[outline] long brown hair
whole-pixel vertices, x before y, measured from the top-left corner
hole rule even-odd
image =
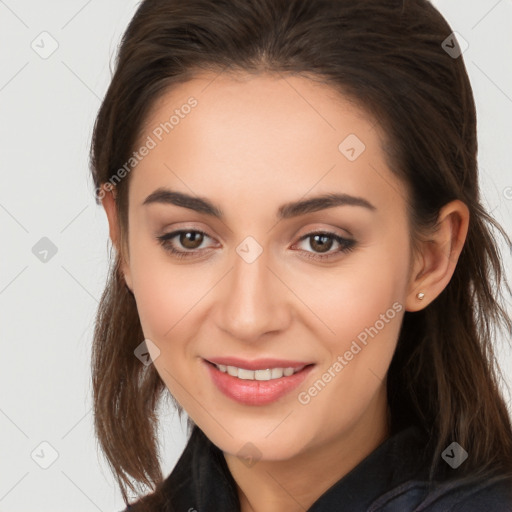
[[[356,102],[383,127],[388,165],[409,188],[408,204],[412,240],[418,240],[424,228],[434,227],[440,207],[457,198],[469,206],[470,218],[467,238],[451,281],[437,298],[420,312],[406,312],[387,380],[393,431],[412,422],[423,427],[432,440],[431,479],[440,463],[440,453],[455,440],[471,454],[456,474],[469,478],[512,475],[512,431],[509,413],[499,388],[503,383],[493,349],[493,341],[502,326],[507,334],[512,330],[512,321],[502,305],[502,290],[511,291],[505,278],[495,233],[500,233],[511,246],[507,233],[482,207],[478,183],[476,117],[473,94],[462,57],[447,51],[444,43],[453,31],[443,17],[427,0],[143,0],[122,38],[111,83],[97,116],[91,147],[91,172],[97,192],[104,183],[115,183],[121,241],[97,312],[92,359],[95,428],[98,439],[127,503],[127,489],[136,490],[134,483],[155,488],[163,479],[158,456],[158,402],[168,392],[153,365],[143,365],[133,352],[144,339],[133,294],[127,288],[120,270],[120,259],[126,251],[129,174],[122,180],[112,181],[131,156],[151,105],[172,85],[191,79],[200,69],[221,73],[229,71],[290,73],[322,81]],[[457,40],[450,40],[450,47],[458,48]]]

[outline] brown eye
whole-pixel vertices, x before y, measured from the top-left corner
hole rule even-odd
[[[174,257],[181,259],[182,258],[190,258],[198,256],[201,253],[209,249],[202,246],[205,239],[211,239],[211,237],[202,231],[189,229],[190,230],[180,230],[164,234],[156,237],[162,247]]]
[[[310,245],[312,249],[320,253],[329,251],[332,246],[334,241],[332,236],[321,234],[317,234],[310,236]]]
[[[204,237],[203,233],[196,231],[183,231],[179,236],[179,242],[184,248],[193,250],[199,248],[203,241]]]
[[[346,239],[334,233],[328,232],[319,232],[315,233],[310,233],[300,238],[300,243],[305,244],[308,240],[307,248],[302,248],[302,251],[306,257],[320,261],[326,261],[330,258],[334,258],[343,253],[347,253],[354,250],[357,242],[352,239]],[[333,244],[336,244],[340,247],[333,249]]]

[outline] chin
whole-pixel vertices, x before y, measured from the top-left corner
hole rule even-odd
[[[227,423],[227,432],[216,424],[209,424],[204,426],[198,425],[208,438],[220,449],[224,452],[236,456],[251,456],[260,460],[276,461],[290,459],[305,449],[309,439],[314,437],[297,423],[284,425],[283,419],[287,414],[283,414],[278,421],[258,421],[253,418],[249,420],[245,419]]]

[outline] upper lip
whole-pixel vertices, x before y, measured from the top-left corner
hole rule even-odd
[[[206,359],[206,360],[217,365],[233,366],[236,367],[251,370],[257,370],[277,368],[299,368],[313,363],[310,362],[305,362],[289,360],[269,358],[264,358],[252,360],[246,360],[235,357],[218,357]]]

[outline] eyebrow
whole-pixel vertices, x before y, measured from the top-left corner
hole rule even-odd
[[[366,199],[342,193],[329,193],[302,200],[286,203],[278,208],[278,219],[286,219],[338,206],[358,206],[373,211],[378,209]],[[220,219],[224,219],[224,212],[207,199],[160,187],[146,197],[142,205],[157,204],[170,204],[188,209]]]

